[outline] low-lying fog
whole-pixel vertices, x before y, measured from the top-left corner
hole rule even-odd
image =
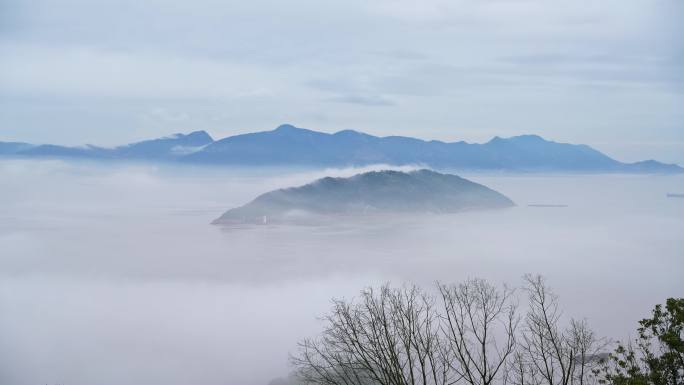
[[[666,199],[666,192],[684,192],[683,176],[523,176],[463,175],[511,197],[519,207],[500,211],[344,223],[320,228],[300,226],[221,228],[208,224],[223,212],[273,188],[302,184],[325,175],[351,175],[361,170],[296,171],[174,168],[136,165],[109,166],[55,161],[2,161],[0,170],[0,383],[17,385],[54,384],[78,385],[163,384],[207,384],[264,385],[288,372],[287,356],[300,338],[314,334],[321,324],[315,318],[327,311],[331,297],[351,297],[366,285],[409,280],[427,285],[436,280],[450,282],[476,276],[517,285],[525,272],[543,273],[560,296],[567,314],[588,319],[600,335],[622,338],[634,332],[637,320],[647,315],[654,304],[684,293],[684,199]],[[564,204],[566,208],[528,207],[528,204]]]

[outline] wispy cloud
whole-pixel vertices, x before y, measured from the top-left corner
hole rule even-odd
[[[368,106],[392,106],[396,104],[392,101],[383,97],[360,95],[345,95],[343,96],[338,96],[325,99],[327,101],[339,103],[343,103],[356,104]]]

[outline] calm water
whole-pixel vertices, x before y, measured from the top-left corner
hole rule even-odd
[[[452,215],[369,219],[323,227],[286,226],[274,227],[221,228],[207,224],[224,211],[270,189],[305,183],[323,175],[350,175],[359,170],[295,171],[271,170],[200,170],[131,165],[106,166],[48,161],[0,161],[0,383],[15,384],[268,384],[271,379],[288,374],[287,354],[295,348],[297,340],[315,333],[320,326],[316,318],[327,310],[330,297],[351,297],[367,284],[410,281],[428,285],[435,280],[450,282],[476,276],[518,286],[522,273],[544,273],[557,291],[568,315],[587,319],[602,336],[626,337],[652,306],[670,296],[684,296],[684,199],[665,198],[667,192],[684,192],[683,176],[520,176],[464,175],[510,196],[519,206],[508,210]],[[538,208],[527,204],[563,204],[566,208]]]

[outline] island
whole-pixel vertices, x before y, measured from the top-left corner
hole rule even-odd
[[[424,169],[407,172],[389,170],[368,172],[345,178],[326,177],[302,186],[276,190],[265,193],[243,206],[231,209],[215,220],[212,224],[259,224],[303,222],[323,218],[352,217],[391,213],[402,214],[431,213],[453,213],[466,211],[509,208],[515,205],[511,199],[485,186],[454,175]]]

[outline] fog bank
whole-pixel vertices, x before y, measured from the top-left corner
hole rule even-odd
[[[315,318],[326,311],[331,297],[353,296],[365,285],[407,281],[427,285],[436,280],[451,282],[475,276],[516,285],[524,272],[544,273],[557,291],[568,314],[587,318],[601,335],[625,337],[654,304],[683,293],[684,200],[666,199],[666,192],[684,192],[683,176],[626,176],[462,175],[511,197],[519,206],[507,210],[341,222],[330,226],[258,226],[228,229],[208,224],[223,212],[274,188],[304,184],[324,175],[344,176],[381,167],[322,171],[172,168],[160,166],[75,164],[61,161],[0,161],[0,298],[0,382],[11,384],[61,383],[68,384],[266,384],[273,378],[287,374],[287,356],[300,338],[314,334],[320,325]],[[566,208],[537,208],[527,204],[564,204]]]

